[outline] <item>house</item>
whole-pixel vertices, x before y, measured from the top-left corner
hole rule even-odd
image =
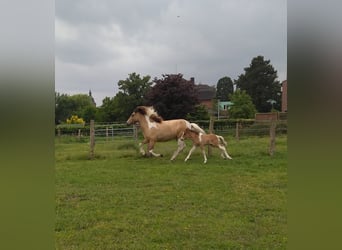
[[[201,104],[205,106],[208,110],[212,110],[213,108],[213,99],[215,98],[216,94],[216,89],[214,86],[210,86],[206,84],[195,84],[195,89],[197,90],[198,94],[198,99],[200,103]],[[190,77],[190,82],[195,83],[194,77]]]
[[[281,99],[282,97],[282,104],[281,111],[283,112],[287,112],[287,80],[284,80],[281,84],[282,95]]]
[[[233,102],[227,101],[219,101],[219,105],[220,111],[228,111],[229,109],[233,104]]]

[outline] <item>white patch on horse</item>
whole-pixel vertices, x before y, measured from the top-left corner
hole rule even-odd
[[[157,126],[156,122],[151,122],[148,116],[146,115],[145,114],[145,118],[147,122],[149,129],[153,128],[157,128]]]
[[[203,141],[202,140],[202,137],[203,133],[199,133],[199,142]]]

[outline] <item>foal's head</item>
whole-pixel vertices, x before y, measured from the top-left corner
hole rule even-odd
[[[190,139],[198,137],[199,133],[190,129],[186,128],[186,131],[185,129],[183,137],[186,138]]]

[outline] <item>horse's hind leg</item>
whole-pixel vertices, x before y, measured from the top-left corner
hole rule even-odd
[[[222,145],[219,146],[219,147],[221,150],[222,151],[221,156],[225,156],[225,158],[230,159],[232,159],[232,157],[230,157],[226,150],[226,148]]]
[[[178,141],[178,147],[176,151],[174,153],[170,160],[171,160],[171,161],[175,159],[176,157],[185,147],[184,139],[183,138],[179,138]]]

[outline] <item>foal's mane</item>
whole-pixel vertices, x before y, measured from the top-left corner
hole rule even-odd
[[[160,116],[158,114],[151,105],[150,107],[144,106],[138,106],[135,110],[134,112],[137,112],[143,115],[147,115],[151,121],[156,121],[154,122],[161,123],[163,120],[164,119]]]

